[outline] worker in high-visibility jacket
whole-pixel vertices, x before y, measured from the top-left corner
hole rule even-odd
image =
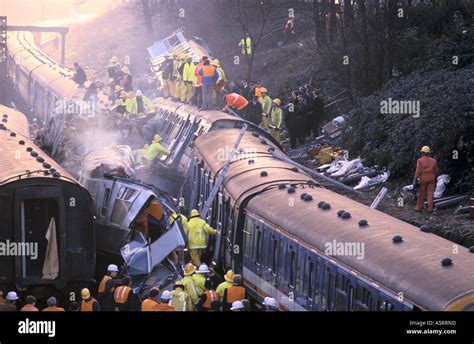
[[[153,140],[146,152],[142,154],[141,161],[138,161],[139,163],[147,165],[154,161],[157,157],[160,157],[164,155],[167,155],[171,154],[170,150],[164,147],[160,144],[161,140],[161,136],[157,134],[158,135],[155,135]]]
[[[436,185],[436,178],[439,171],[438,167],[437,160],[431,157],[430,158],[431,150],[429,146],[424,146],[421,150],[422,157],[417,160],[417,164],[416,168],[414,181],[414,185],[418,184],[418,190],[417,201],[415,211],[421,212],[423,208],[423,204],[426,197],[428,205],[428,209],[427,209],[429,213],[433,212],[434,202],[434,193]]]
[[[60,307],[57,306],[57,299],[53,296],[47,299],[47,306],[49,306],[42,310],[44,312],[63,312],[65,311],[64,308]]]
[[[177,282],[174,287],[174,289],[171,293],[171,297],[170,304],[175,310],[176,311],[186,312],[187,311],[193,311],[194,307],[191,298],[187,293],[184,286],[181,282]]]
[[[201,311],[210,311],[211,309],[211,304],[214,302],[219,302],[220,300],[219,294],[213,289],[213,284],[211,279],[207,279],[205,282],[205,290],[201,295],[201,296],[197,305],[198,310]]]
[[[262,117],[262,121],[260,125],[261,127],[265,129],[269,129],[270,118],[272,107],[272,99],[268,96],[268,92],[266,88],[262,88],[261,91],[262,96],[261,96],[260,100],[259,100],[262,105],[263,110]]]
[[[134,293],[130,286],[131,286],[131,278],[128,276],[124,276],[122,279],[122,285],[115,288],[114,295],[114,299],[116,310],[121,311],[132,311],[133,305]]]
[[[236,274],[233,278],[233,285],[228,287],[224,290],[224,294],[222,298],[222,305],[224,310],[229,311],[232,306],[232,303],[236,301],[240,301],[247,298],[246,289],[242,285],[242,275]]]
[[[233,281],[234,273],[232,270],[229,270],[224,276],[224,282],[220,283],[217,288],[216,291],[219,295],[222,300],[224,293],[225,289],[233,285]]]
[[[216,70],[218,74],[218,76],[214,86],[213,95],[213,103],[215,107],[220,108],[223,106],[224,102],[224,89],[227,83],[227,80],[226,75],[223,69],[220,64],[220,62],[218,59],[214,59],[211,63],[211,66],[215,67]]]
[[[194,280],[195,284],[196,287],[198,291],[198,295],[202,295],[202,294],[205,290],[205,284],[207,277],[210,273],[209,267],[206,265],[208,264],[202,263],[196,271],[192,276]]]
[[[113,296],[115,289],[115,279],[117,276],[119,271],[117,265],[113,264],[109,264],[107,270],[107,274],[103,276],[99,286],[98,293],[98,300],[101,304],[104,311],[114,311],[114,303]]]
[[[150,289],[148,297],[144,300],[143,301],[141,305],[141,311],[154,311],[153,309],[158,303],[156,299],[161,291],[157,288],[153,288],[151,289]]]
[[[190,218],[188,222],[188,230],[189,228],[188,237],[189,253],[193,264],[198,266],[201,265],[201,257],[204,251],[207,247],[206,234],[216,235],[218,231],[209,226],[202,218],[201,220],[198,210],[193,209],[190,214]]]
[[[225,112],[225,111],[230,108],[235,112],[241,117],[244,117],[244,110],[247,106],[248,104],[248,100],[244,97],[243,96],[236,93],[230,92],[225,96],[226,102],[225,107],[221,110]]]
[[[191,98],[194,92],[194,85],[197,79],[194,73],[195,69],[195,65],[191,56],[188,56],[183,66],[183,72],[182,72],[184,92],[181,93],[180,101],[187,103]]]
[[[92,311],[96,312],[101,311],[101,308],[99,303],[96,299],[92,297],[88,288],[85,288],[81,290],[82,303],[81,304],[81,312],[92,312]]]
[[[167,290],[164,290],[161,295],[160,297],[161,301],[161,303],[159,303],[155,306],[153,307],[153,311],[158,312],[173,312],[176,310],[169,304],[170,302],[171,296],[171,292]]]
[[[252,53],[252,41],[248,33],[245,33],[244,37],[241,40],[239,44],[239,47],[241,47],[241,51],[242,55],[251,55]]]
[[[193,305],[196,305],[199,299],[199,292],[197,287],[196,286],[193,276],[195,274],[196,268],[192,263],[188,263],[185,268],[184,274],[184,278],[181,280],[181,284],[183,284],[186,292],[190,297]]]
[[[35,305],[37,300],[36,299],[34,296],[30,295],[28,295],[25,300],[25,306],[24,306],[19,310],[22,312],[38,312],[39,310]]]
[[[144,96],[141,90],[137,90],[135,96],[129,100],[129,102],[126,107],[128,112],[130,113],[130,117],[142,117],[146,114],[155,111],[155,105],[148,97]]]
[[[270,118],[270,122],[269,129],[270,127],[270,132],[274,139],[279,143],[281,143],[281,138],[280,134],[282,119],[282,115],[283,113],[281,107],[281,100],[277,98],[273,100],[273,104]]]
[[[187,218],[183,214],[179,214],[175,212],[174,212],[170,215],[169,220],[169,224],[172,225],[179,218],[180,218],[182,227],[187,237],[188,233],[188,222]],[[179,259],[178,254],[176,250],[172,252],[171,257],[174,263],[178,265],[179,263]]]
[[[174,92],[174,97],[176,101],[180,101],[184,89],[183,74],[184,62],[187,56],[183,53],[179,53],[176,57],[173,64],[173,69],[174,87],[175,85]]]

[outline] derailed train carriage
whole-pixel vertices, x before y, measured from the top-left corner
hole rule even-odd
[[[0,289],[6,291],[15,287],[24,292],[33,291],[40,298],[49,296],[59,290],[80,291],[80,287],[92,283],[95,269],[95,239],[93,225],[92,201],[88,192],[68,173],[50,158],[29,139],[28,122],[24,114],[0,105],[0,116],[2,120],[0,127],[0,212],[0,242],[5,250],[9,247],[25,248],[13,254],[12,250],[2,252],[0,256]]]

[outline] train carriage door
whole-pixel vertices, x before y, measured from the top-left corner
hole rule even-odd
[[[277,294],[276,289],[278,285],[277,278],[278,274],[279,260],[279,234],[267,226],[265,229],[266,254],[266,261],[265,268],[263,274],[263,282],[265,285],[264,291],[271,297],[277,299]]]
[[[253,253],[254,231],[254,220],[247,215],[245,220],[245,224],[243,232],[244,234],[243,243],[244,247],[243,258],[243,277],[247,285],[256,292],[255,283],[255,273],[254,275],[255,266],[253,258]]]
[[[304,269],[303,286],[303,290],[302,295],[305,301],[302,305],[305,309],[310,310],[314,310],[315,296],[315,284],[316,278],[317,260],[314,254],[310,251],[306,250],[304,257]]]
[[[295,302],[297,291],[296,287],[297,277],[297,268],[298,252],[296,243],[290,240],[287,240],[286,249],[285,275],[285,279],[287,286],[287,291],[286,295],[282,299],[282,305],[291,311],[295,311]]]
[[[330,261],[322,260],[321,265],[321,272],[320,270],[321,280],[320,284],[321,286],[321,293],[320,298],[321,296],[320,309],[323,311],[332,311],[334,307],[333,308],[334,303],[335,283],[335,278],[336,270],[334,265]]]

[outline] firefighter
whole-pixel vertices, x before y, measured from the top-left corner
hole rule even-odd
[[[159,68],[162,73],[161,78],[162,78],[162,82],[163,96],[165,99],[172,98],[174,85],[173,84],[173,61],[170,54],[166,54],[165,57],[165,61],[161,64]]]
[[[271,112],[270,122],[270,126],[269,124],[271,134],[275,140],[279,143],[281,143],[281,139],[280,132],[281,129],[282,117],[281,100],[277,98],[273,100],[273,104]]]
[[[210,271],[208,266],[204,263],[199,266],[199,267],[193,276],[194,281],[196,287],[198,291],[198,295],[202,295],[202,294],[205,290],[205,282]]]
[[[108,79],[114,79],[116,70],[116,66],[119,62],[117,56],[113,56],[110,61],[108,65],[106,67],[106,74]]]
[[[238,46],[241,47],[241,51],[242,55],[251,55],[252,53],[252,41],[249,35],[250,34],[246,32],[240,42]]]
[[[124,91],[129,92],[133,90],[132,83],[133,83],[133,79],[131,74],[130,73],[129,68],[128,66],[124,66],[121,70],[122,74],[123,72],[122,78],[120,82],[120,84]]]
[[[261,127],[265,129],[269,129],[270,118],[272,107],[272,99],[268,96],[268,92],[266,88],[262,88],[261,91],[261,95],[260,102],[262,105],[263,110],[262,117],[262,121],[260,124]]]
[[[414,186],[418,184],[418,193],[417,202],[415,210],[418,212],[422,212],[423,204],[426,197],[428,201],[428,212],[431,213],[433,212],[433,206],[434,194],[436,183],[436,179],[438,172],[438,167],[436,159],[430,157],[431,150],[429,146],[424,146],[421,150],[422,157],[418,159],[417,164],[414,181]]]
[[[192,263],[188,263],[185,268],[184,274],[184,278],[181,280],[181,284],[183,284],[186,292],[190,297],[193,304],[194,305],[196,305],[199,299],[199,295],[198,289],[196,286],[193,276],[195,274],[196,268]]]
[[[53,296],[49,298],[48,297],[47,304],[48,308],[47,306],[44,310],[43,308],[43,312],[63,312],[65,311],[64,308],[60,307],[57,306],[57,299]]]
[[[157,134],[158,135],[155,135],[153,140],[147,150],[142,156],[140,163],[143,163],[148,164],[152,162],[158,157],[171,154],[171,152],[166,148],[160,144],[161,140],[161,136]]]
[[[189,102],[194,92],[194,85],[196,82],[196,77],[194,73],[195,69],[195,64],[191,56],[187,56],[186,61],[183,66],[182,78],[183,80],[183,91],[181,94],[181,101],[185,103]]]
[[[153,311],[154,307],[158,305],[158,303],[156,300],[157,296],[158,297],[160,290],[157,288],[152,288],[149,293],[148,298],[145,299],[142,303],[141,307],[141,311]]]
[[[231,270],[229,270],[224,276],[225,281],[219,284],[216,290],[216,291],[219,295],[221,299],[223,298],[225,289],[231,286],[232,286],[233,282],[234,272]]]
[[[218,293],[213,289],[213,285],[212,280],[206,278],[205,283],[205,290],[201,295],[201,296],[197,305],[198,310],[203,311],[210,311],[212,302],[219,301],[220,301],[220,298]]]
[[[223,99],[224,89],[227,83],[227,80],[226,75],[223,69],[220,64],[220,62],[218,59],[214,59],[211,63],[211,66],[215,67],[216,70],[218,74],[217,81],[215,82],[213,94],[213,103],[217,107],[215,108],[220,109],[223,105],[224,100]]]
[[[137,90],[135,97],[129,100],[126,108],[128,112],[132,115],[142,117],[143,115],[148,113],[154,111],[155,107],[153,103],[148,97],[144,96],[141,90]]]
[[[233,302],[237,301],[241,301],[247,297],[246,289],[242,285],[242,276],[238,274],[233,276],[233,281],[232,285],[226,288],[223,295],[222,300],[223,309],[229,311],[232,306]]]
[[[200,218],[199,212],[195,209],[193,209],[190,214],[190,218],[188,222],[188,230],[189,228],[188,237],[189,252],[191,259],[192,263],[196,266],[201,265],[201,257],[203,253],[207,246],[206,239],[206,234],[216,235],[218,231],[209,226],[204,220]]]
[[[177,282],[174,287],[174,289],[171,293],[171,297],[170,304],[175,310],[176,311],[186,312],[187,311],[193,311],[193,305],[190,296],[186,293],[184,285],[180,282]]]
[[[169,220],[170,227],[178,218],[178,216],[179,216],[181,220],[181,224],[184,231],[187,236],[188,234],[188,222],[187,218],[183,214],[179,213],[180,211],[178,209],[178,213],[174,212],[170,215]],[[178,253],[176,250],[172,252],[171,257],[173,261],[176,265],[179,265],[179,258]]]
[[[89,289],[85,288],[81,291],[82,300],[81,307],[81,312],[90,312],[92,311],[97,312],[101,310],[101,308],[99,303],[96,299],[91,296]]]
[[[98,293],[98,299],[104,311],[110,311],[114,310],[114,302],[113,297],[115,289],[115,280],[117,276],[119,271],[117,265],[113,264],[110,264],[107,269],[107,273],[102,279],[99,286]]]
[[[122,285],[117,287],[114,292],[114,299],[116,310],[121,311],[132,311],[133,305],[134,292],[131,288],[131,278],[128,276],[124,276],[122,280]]]

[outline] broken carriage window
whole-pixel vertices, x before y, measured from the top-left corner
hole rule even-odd
[[[121,187],[118,193],[112,213],[110,222],[113,224],[120,225],[122,224],[128,212],[135,197],[138,193],[138,191],[130,188],[125,187]]]

